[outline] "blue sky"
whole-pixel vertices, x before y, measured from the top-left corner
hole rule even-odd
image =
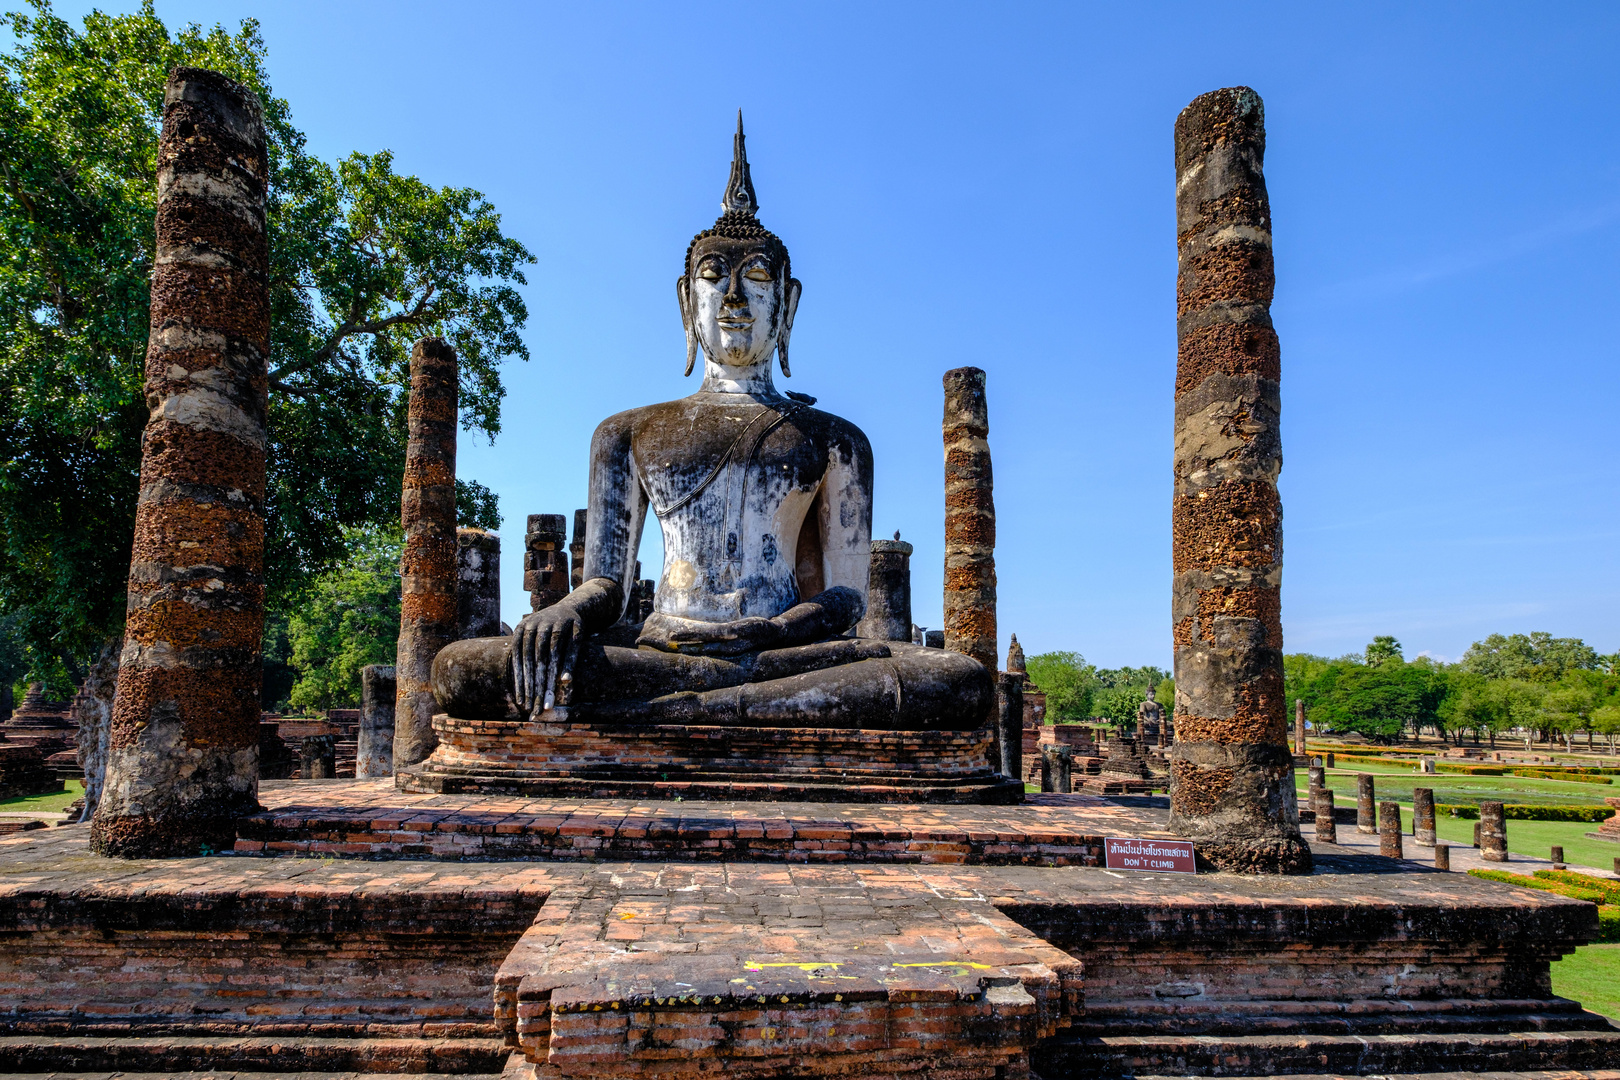
[[[589,431],[608,413],[689,392],[673,286],[687,240],[717,215],[736,108],[744,108],[762,221],[786,240],[803,284],[790,383],[867,431],[877,456],[875,532],[912,540],[916,621],[939,626],[942,549],[941,373],[968,363],[988,370],[999,529],[1000,626],[1034,652],[1070,648],[1103,665],[1170,664],[1169,539],[1175,264],[1171,127],[1180,108],[1207,89],[1249,84],[1266,100],[1283,372],[1284,627],[1288,651],[1356,652],[1376,633],[1449,660],[1486,633],[1545,630],[1620,649],[1615,413],[1620,229],[1620,7],[1612,4],[837,4],[756,6],[158,2],[166,22],[262,20],[274,84],[320,155],[393,149],[399,170],[486,193],[538,259],[528,283],[530,363],[506,367],[505,429],[492,447],[462,437],[460,471],[502,495],[505,617],[528,610],[519,572],[525,514],[583,506]],[[662,552],[654,534],[642,549],[651,577]]]

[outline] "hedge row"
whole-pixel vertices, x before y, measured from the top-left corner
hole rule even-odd
[[[1536,778],[1593,784],[1612,785],[1615,781],[1609,777],[1571,770],[1549,770],[1529,768],[1514,768],[1510,770],[1511,775],[1526,778]]]
[[[1519,804],[1504,804],[1504,814],[1506,819],[1537,821],[1596,822],[1606,821],[1618,811],[1613,806],[1550,806]],[[1435,813],[1462,819],[1479,819],[1479,809],[1477,805],[1437,804]]]
[[[1566,871],[1537,871],[1531,878],[1505,871],[1474,869],[1467,872],[1472,876],[1518,886],[1546,891],[1569,898],[1591,902],[1599,905],[1597,909],[1599,924],[1593,943],[1620,943],[1620,888],[1613,883],[1587,875]]]

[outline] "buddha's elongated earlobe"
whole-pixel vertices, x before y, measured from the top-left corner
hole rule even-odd
[[[802,285],[797,279],[788,278],[783,294],[783,304],[780,330],[777,342],[777,355],[784,378],[791,378],[789,359],[789,343],[794,319],[802,290]]]
[[[698,346],[698,341],[693,316],[689,287],[689,280],[685,274],[677,278],[677,295],[686,342],[686,358],[685,375],[690,376],[694,369]]]

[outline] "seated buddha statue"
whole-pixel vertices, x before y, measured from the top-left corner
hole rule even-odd
[[[864,612],[870,553],[873,469],[870,441],[853,423],[814,407],[815,398],[779,391],[773,382],[773,358],[790,377],[789,341],[801,294],[784,242],[760,225],[740,120],[720,219],[692,240],[676,290],[687,343],[686,374],[703,354],[703,384],[686,398],[624,411],[603,421],[592,436],[583,582],[560,602],[524,617],[511,637],[459,642],[440,652],[433,681],[442,709],[456,718],[562,715],[570,722],[965,731],[984,724],[993,695],[991,675],[971,657],[912,644],[847,636]],[[622,621],[648,511],[662,530],[665,556],[650,615],[637,626]]]

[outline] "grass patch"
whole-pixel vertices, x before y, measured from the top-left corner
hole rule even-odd
[[[1580,1002],[1586,1009],[1620,1021],[1620,944],[1586,945],[1551,965],[1552,989],[1556,995]]]
[[[83,795],[84,787],[82,780],[69,780],[66,784],[66,791],[54,794],[26,797],[0,801],[0,811],[11,812],[60,812]]]
[[[1615,794],[1613,787],[1567,780],[1550,780],[1511,776],[1475,776],[1451,774],[1426,775],[1414,772],[1409,765],[1367,765],[1354,768],[1328,770],[1326,784],[1334,791],[1338,806],[1355,805],[1357,772],[1378,776],[1376,785],[1378,799],[1411,803],[1413,787],[1433,788],[1437,803],[1476,805],[1483,800],[1554,806],[1588,806],[1604,804],[1606,798]],[[1306,789],[1307,777],[1304,770],[1296,770],[1296,788],[1302,795]]]

